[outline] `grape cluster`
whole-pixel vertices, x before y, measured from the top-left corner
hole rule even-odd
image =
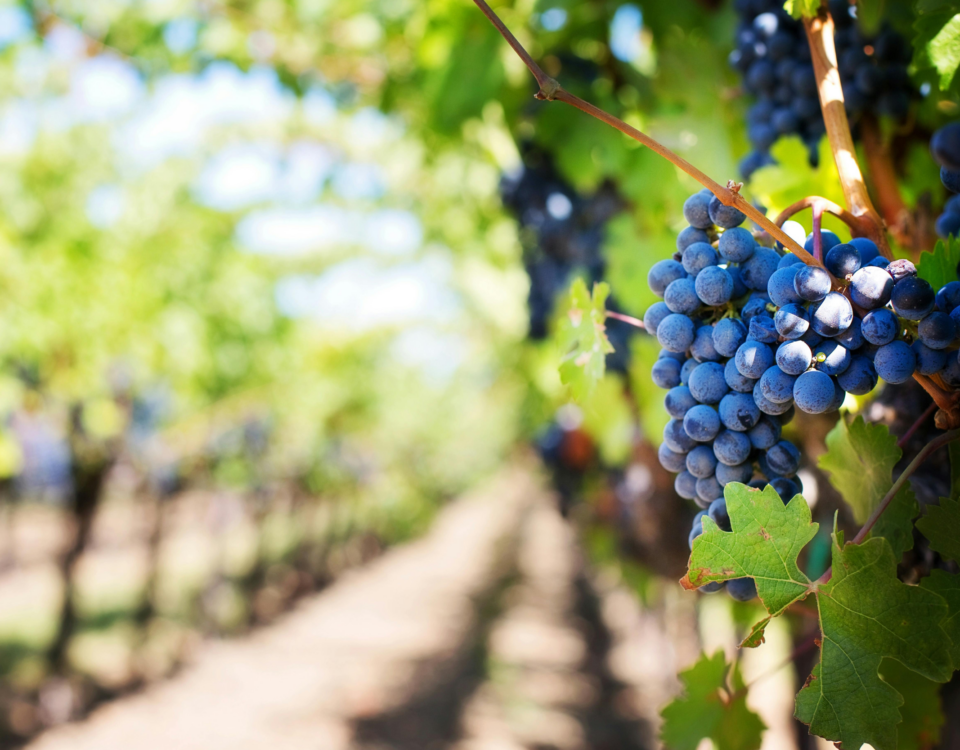
[[[938,375],[950,386],[960,385],[960,367],[955,346],[960,325],[960,282],[950,282],[937,293],[908,260],[888,262],[870,239],[856,238],[845,244],[831,231],[820,232],[825,269],[806,265],[795,255],[759,244],[751,232],[740,226],[745,217],[704,190],[687,199],[683,212],[690,225],[679,234],[675,257],[655,263],[648,276],[649,287],[663,299],[646,310],[645,329],[655,332],[662,351],[651,372],[655,384],[667,390],[665,405],[670,417],[658,455],[663,466],[676,474],[676,492],[705,509],[695,520],[690,542],[702,531],[702,515],[709,514],[721,529],[730,530],[722,488],[731,481],[758,487],[770,483],[785,502],[801,491],[799,450],[781,436],[782,426],[792,418],[795,408],[813,415],[838,410],[847,394],[864,395],[876,388],[879,378],[894,384],[905,382],[915,374]],[[830,273],[849,285],[843,293],[834,290]],[[736,598],[750,589],[741,582],[731,592]],[[804,238],[806,249],[812,251],[813,235]]]
[[[951,236],[960,237],[960,121],[946,126],[935,132],[931,140],[931,150],[940,168],[941,181],[948,191],[955,194],[945,204],[944,211],[936,222],[936,230],[938,235],[944,238]]]
[[[528,147],[524,154],[524,164],[518,172],[504,176],[501,182],[501,193],[504,204],[518,218],[524,250],[524,262],[530,281],[528,301],[529,313],[529,338],[540,341],[548,336],[548,323],[554,311],[556,298],[565,292],[574,276],[583,275],[589,283],[601,280],[606,269],[601,250],[605,225],[624,205],[611,186],[603,186],[594,195],[582,196],[558,174],[547,154]],[[613,371],[625,372],[629,364],[629,340],[636,330],[628,324],[612,319],[607,321],[607,335],[616,351],[607,357],[607,368]],[[609,299],[607,308],[619,312],[616,300]]]
[[[748,135],[754,150],[740,164],[745,179],[757,169],[773,162],[768,150],[781,135],[799,135],[808,146],[811,164],[816,164],[819,140],[825,131],[810,52],[802,24],[784,11],[781,0],[737,0],[735,7],[740,18],[736,36],[736,47],[730,55],[730,64],[743,75],[743,87],[758,99],[748,112]],[[906,70],[913,54],[909,44],[893,30],[885,29],[874,39],[866,39],[857,28],[850,4],[844,0],[834,0],[829,4],[835,23],[835,43],[846,108],[851,119],[865,112],[902,119],[908,114],[911,99],[916,96]]]
[[[774,342],[778,339],[770,299],[765,292],[782,259],[774,249],[759,245],[749,230],[740,227],[745,217],[740,211],[727,207],[705,190],[686,200],[683,213],[690,225],[679,234],[675,258],[655,263],[647,277],[651,290],[664,299],[648,308],[644,318],[645,329],[655,333],[663,350],[651,373],[655,384],[667,390],[665,404],[670,417],[658,455],[664,467],[676,473],[675,488],[680,496],[695,501],[703,510],[694,521],[690,542],[702,532],[702,517],[708,513],[721,529],[730,530],[722,488],[730,481],[760,487],[769,482],[787,500],[803,489],[796,475],[801,458],[796,446],[781,437],[782,426],[792,418],[791,398],[782,398],[783,383],[774,382]],[[728,582],[727,589],[733,597],[745,601],[756,594],[752,579]],[[708,584],[706,591],[720,589],[720,584]],[[775,401],[764,395],[768,385]]]

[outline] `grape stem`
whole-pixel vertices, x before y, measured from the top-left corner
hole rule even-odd
[[[850,543],[855,544],[861,544],[866,538],[880,517],[889,506],[900,490],[909,478],[930,455],[943,446],[960,439],[960,429],[956,429],[939,436],[926,445],[906,467],[881,500],[877,507]],[[820,584],[828,583],[832,576],[832,566],[824,574],[816,583]]]
[[[930,416],[937,408],[936,402],[932,402],[929,406],[908,429],[898,441],[897,446],[901,448],[906,444],[919,428]]]
[[[821,229],[822,231],[822,218],[824,210],[823,204],[819,201],[812,204],[812,223],[813,243],[814,257],[819,261],[823,262],[823,243]]]
[[[654,139],[616,117],[563,89],[558,81],[544,72],[484,0],[473,1],[495,27],[528,68],[538,83],[539,89],[535,97],[540,100],[564,102],[615,128],[629,137],[641,143],[669,161],[713,193],[726,206],[735,207],[808,265],[823,265],[740,194],[740,184],[728,180],[726,188]]]
[[[774,222],[780,227],[786,221],[807,208],[812,208],[819,206],[821,211],[833,215],[842,221],[856,233],[861,232],[861,222],[849,211],[830,200],[821,196],[808,196],[783,209]]]
[[[623,314],[607,310],[606,313],[606,317],[615,319],[620,321],[645,330],[645,327],[643,321],[637,318]]]
[[[834,23],[825,6],[821,6],[817,15],[811,18],[803,18],[810,49],[826,131],[846,201],[852,214],[859,221],[861,234],[876,242],[882,256],[892,260],[892,254],[887,241],[883,223],[872,203],[857,161],[855,148],[846,113],[834,42]]]

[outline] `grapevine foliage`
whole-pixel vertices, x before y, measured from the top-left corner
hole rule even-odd
[[[867,423],[859,416],[850,423],[841,418],[825,440],[829,450],[819,458],[819,467],[829,473],[829,481],[847,501],[858,524],[863,524],[875,510],[880,501],[892,486],[892,470],[903,455],[895,438],[884,425]],[[912,521],[920,512],[910,484],[904,484],[875,527],[875,535],[882,536],[888,540],[897,558],[913,545]]]
[[[756,580],[758,596],[771,616],[779,615],[792,603],[806,597],[811,590],[811,582],[798,566],[797,559],[802,550],[816,534],[819,524],[812,523],[810,511],[802,497],[798,495],[785,505],[772,487],[756,490],[741,484],[732,483],[725,488],[724,495],[732,528],[731,532],[722,531],[708,516],[703,519],[703,534],[695,540],[689,570],[682,582],[685,588],[697,588],[713,581],[721,581],[750,576]],[[761,644],[767,619],[758,625],[742,645],[751,647]]]
[[[932,548],[948,558],[955,560],[960,560],[960,539],[957,535],[957,531],[960,527],[960,498],[949,499],[941,498],[940,505],[928,508],[925,516],[917,521],[917,527],[928,539]]]
[[[929,282],[934,289],[940,289],[948,283],[958,280],[957,268],[960,263],[960,240],[954,237],[944,240],[938,240],[932,253],[928,252],[922,253],[917,267],[918,276]]]
[[[918,16],[915,25],[916,36],[914,40],[915,54],[915,61],[931,66],[936,70],[941,90],[946,90],[957,84],[956,72],[960,64],[960,3],[950,0],[919,0],[916,7]]]
[[[911,701],[904,713],[909,719],[897,744],[903,695],[894,688],[933,690],[927,683],[945,683],[960,664],[960,576],[937,569],[917,587],[905,584],[897,578],[897,561],[909,543],[907,533],[917,505],[906,482],[887,514],[897,522],[861,544],[843,543],[842,534],[833,531],[831,578],[813,582],[801,571],[799,556],[818,530],[805,500],[798,495],[785,505],[770,486],[761,491],[733,483],[724,489],[732,531],[722,531],[708,518],[703,519],[703,534],[694,541],[689,571],[682,583],[687,589],[746,576],[756,579],[758,594],[769,616],[756,625],[741,646],[760,646],[767,621],[813,595],[821,629],[821,659],[797,697],[796,717],[810,725],[811,732],[852,749],[867,743],[880,750],[914,746],[935,736],[942,719],[935,701],[925,710]],[[829,450],[819,463],[860,521],[866,518],[892,486],[892,470],[902,454],[885,426],[865,424],[860,417],[851,423],[841,420],[827,439]],[[955,538],[960,519],[960,501],[943,499],[939,508],[933,506],[917,524],[935,550],[950,558],[959,552]]]
[[[927,679],[944,683],[952,673],[952,659],[944,623],[949,615],[948,601],[929,587],[908,586],[897,579],[894,553],[886,539],[873,538],[860,545],[844,544],[836,532],[832,551],[833,577],[826,583],[812,582],[799,570],[798,555],[817,532],[817,524],[811,523],[809,507],[800,495],[784,506],[774,489],[754,490],[742,485],[729,485],[725,494],[733,531],[724,532],[705,518],[703,535],[694,541],[690,570],[683,584],[689,587],[751,575],[769,617],[757,624],[742,645],[757,646],[762,642],[764,628],[768,620],[811,595],[815,596],[822,636],[821,659],[797,698],[796,714],[816,734],[855,749],[868,742],[878,750],[892,750],[897,747],[898,708],[904,699],[878,674],[882,659],[891,657]]]
[[[723,653],[719,651],[712,656],[703,655],[694,665],[679,675],[684,687],[684,695],[665,708],[662,714],[664,721],[661,736],[665,745],[673,750],[696,750],[703,738],[710,738],[719,747],[729,750],[756,750],[760,745],[764,724],[747,706],[743,680],[737,666],[728,664]]]
[[[559,337],[565,355],[559,369],[562,382],[569,386],[574,397],[581,401],[589,398],[604,375],[606,355],[614,351],[607,338],[605,324],[606,309],[605,303],[609,293],[609,286],[604,283],[595,283],[592,297],[582,279],[577,278],[572,285],[570,293],[570,305],[562,322]]]
[[[897,746],[897,726],[902,720],[898,709],[904,700],[897,691],[881,679],[878,673],[882,659],[890,656],[931,681],[946,682],[952,673],[946,635],[940,624],[947,617],[947,606],[943,598],[924,588],[906,585],[897,579],[895,558],[887,541],[876,537],[860,545],[836,543],[833,549],[833,578],[816,592],[822,634],[821,659],[797,697],[796,717],[810,725],[810,732],[854,749],[868,742],[878,750],[894,750]]]

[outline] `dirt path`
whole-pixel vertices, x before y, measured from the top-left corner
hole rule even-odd
[[[351,746],[354,722],[363,717],[387,714],[419,685],[439,679],[446,665],[462,660],[463,645],[476,621],[476,604],[497,581],[512,557],[506,551],[525,510],[540,492],[526,472],[515,471],[445,509],[427,537],[393,551],[358,572],[351,574],[274,625],[242,641],[209,644],[199,655],[195,664],[174,678],[143,693],[103,707],[84,722],[50,731],[28,746],[37,750],[109,750],[113,748],[152,750],[300,748],[334,750]]]
[[[554,500],[526,469],[516,469],[446,508],[426,537],[392,551],[341,580],[272,625],[243,640],[208,644],[201,649],[194,664],[171,680],[101,708],[86,721],[49,731],[28,747],[37,750],[489,750],[654,750],[658,708],[677,690],[676,669],[694,659],[697,649],[691,600],[677,594],[678,612],[645,611],[626,588],[586,572],[572,527],[559,514]]]

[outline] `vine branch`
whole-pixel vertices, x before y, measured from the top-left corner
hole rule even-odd
[[[628,315],[607,310],[606,315],[607,318],[611,318],[645,330],[645,326],[642,320]]]
[[[598,119],[644,145],[672,163],[713,193],[724,205],[735,207],[808,265],[824,266],[739,193],[739,185],[731,181],[725,187],[654,139],[616,117],[563,89],[558,82],[544,72],[484,0],[473,0],[518,55],[536,79],[540,89],[536,95],[536,99],[564,102]]]
[[[937,407],[936,402],[932,402],[928,407],[904,433],[898,440],[897,447],[902,448],[916,432],[923,423],[927,419],[936,411]]]
[[[804,24],[809,43],[826,130],[846,201],[852,215],[858,220],[862,234],[875,242],[884,258],[893,259],[886,237],[882,220],[871,202],[858,162],[846,113],[834,42],[834,21],[825,8],[821,7],[819,14],[812,18],[804,18]]]

